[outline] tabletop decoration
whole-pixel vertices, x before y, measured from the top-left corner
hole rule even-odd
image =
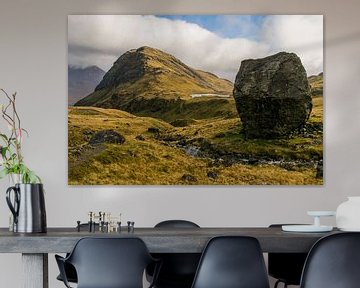
[[[336,216],[336,212],[332,211],[309,211],[306,213],[310,216],[314,217],[314,221],[312,225],[308,224],[294,225],[282,225],[282,230],[288,232],[311,232],[315,233],[322,232],[329,232],[333,230],[332,226],[325,225],[321,225],[320,222],[320,217],[332,216]]]
[[[12,215],[12,220],[9,229],[15,232],[29,233],[36,232],[46,232],[46,217],[44,193],[44,189],[39,176],[25,165],[22,153],[22,141],[25,135],[28,136],[28,133],[22,126],[21,120],[16,105],[16,93],[8,94],[4,89],[0,89],[0,91],[5,97],[5,104],[0,104],[1,116],[8,127],[8,132],[4,134],[1,130],[0,137],[0,168],[0,179],[9,176],[12,186],[7,189],[6,194],[6,200]]]
[[[336,216],[336,220],[337,226],[340,230],[345,231],[360,231],[360,197],[358,196],[351,196],[353,197],[348,197],[348,200],[342,203],[337,207]]]

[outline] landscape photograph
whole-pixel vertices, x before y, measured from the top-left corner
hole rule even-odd
[[[323,136],[324,103],[323,82],[323,15],[68,15],[68,185],[324,185]]]

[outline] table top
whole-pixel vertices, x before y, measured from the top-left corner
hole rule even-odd
[[[61,253],[70,252],[78,240],[84,237],[139,237],[145,242],[150,252],[155,253],[201,253],[209,239],[216,236],[231,235],[251,236],[258,239],[262,248],[263,252],[292,252],[297,253],[304,252],[308,252],[314,243],[322,237],[330,234],[339,233],[338,229],[328,233],[305,233],[283,232],[280,227],[268,228],[244,228],[230,227],[227,228],[135,228],[133,232],[128,232],[126,228],[119,232],[104,233],[99,231],[95,232],[84,231],[78,232],[76,228],[48,228],[48,233],[29,233],[25,234],[9,232],[7,228],[0,228],[0,253]]]

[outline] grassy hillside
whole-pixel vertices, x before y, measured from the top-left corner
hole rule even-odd
[[[319,185],[323,183],[322,176],[316,177],[319,172],[317,166],[323,157],[323,74],[309,77],[313,101],[313,108],[308,122],[302,130],[294,132],[289,139],[246,139],[242,133],[242,126],[235,107],[234,99],[208,96],[196,98],[184,97],[178,94],[179,90],[194,93],[210,93],[206,90],[194,90],[192,83],[177,81],[160,72],[147,74],[139,80],[116,87],[112,90],[100,89],[86,99],[88,104],[103,107],[70,107],[68,114],[68,149],[68,169],[69,185],[119,185],[136,184],[140,185],[151,184],[193,184],[284,185]],[[97,145],[90,145],[91,140],[101,131],[111,130],[125,138],[125,143],[119,144],[105,142]],[[158,61],[151,63],[154,59],[154,54],[150,60],[151,69],[173,69]],[[210,83],[214,77],[209,73],[193,70],[189,74],[194,73]],[[177,74],[182,69],[189,69],[180,62],[173,65]],[[161,85],[156,85],[158,77],[167,84],[167,89],[163,89]],[[219,90],[223,89],[222,85],[227,82],[220,82]],[[136,87],[136,95],[131,90]],[[131,112],[123,112],[122,107]],[[151,75],[157,75],[154,79]]]
[[[289,140],[245,140],[241,132],[241,124],[237,117],[219,117],[210,119],[194,120],[185,127],[176,127],[164,121],[148,117],[140,117],[118,110],[89,107],[69,107],[69,184],[74,185],[88,184],[93,185],[107,184],[111,185],[134,184],[200,184],[281,185],[322,184],[322,179],[316,178],[316,160],[322,158],[322,98],[316,98],[314,102],[314,109],[307,127]],[[125,137],[125,144],[104,144],[92,146],[89,141],[97,131],[110,129],[116,131]]]
[[[308,77],[308,79],[311,89],[311,93],[313,97],[317,97],[315,96],[322,97],[323,95],[323,73],[318,74],[320,75],[315,75]]]
[[[114,64],[112,68],[107,72],[103,79],[96,88],[95,92],[86,97],[77,103],[76,106],[94,106],[106,108],[125,108],[128,102],[139,97],[143,101],[155,98],[167,100],[182,99],[191,100],[191,94],[202,93],[214,93],[231,95],[233,87],[231,81],[219,78],[213,74],[191,68],[173,56],[160,50],[149,47],[143,47],[125,52]],[[118,107],[114,107],[115,103]]]
[[[142,47],[135,50],[131,50],[123,54],[106,74],[93,93],[76,103],[75,106],[90,106],[123,110],[139,116],[148,116],[162,119],[170,123],[183,118],[192,119],[206,119],[219,116],[223,117],[236,112],[231,98],[233,85],[230,81],[219,78],[213,74],[191,68],[170,54],[150,47]],[[219,99],[215,97],[208,103],[201,99],[193,99],[193,94],[216,94],[230,97],[229,100]],[[200,110],[197,114],[194,109]]]
[[[96,96],[97,101],[103,97],[104,101],[96,103],[94,106],[108,109],[117,109],[126,111],[138,116],[147,116],[164,120],[169,123],[182,119],[192,120],[205,119],[220,117],[237,117],[237,113],[234,99],[232,97],[228,98],[212,97],[204,97],[185,99],[169,97],[167,100],[166,97],[157,97],[149,98],[147,94],[145,99],[141,94],[136,97],[132,95],[124,93],[122,96],[116,95],[109,100],[107,94],[102,90],[94,93]],[[94,103],[88,101],[89,105]],[[89,95],[88,100],[92,99]],[[164,92],[158,92],[163,94],[164,96]]]

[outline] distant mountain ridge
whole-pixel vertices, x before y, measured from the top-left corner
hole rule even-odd
[[[105,75],[103,79],[95,89],[95,91],[75,104],[77,106],[93,106],[105,108],[114,108],[123,110],[133,113],[148,109],[151,104],[153,110],[165,109],[177,101],[184,101],[192,99],[192,94],[208,94],[231,95],[233,87],[233,82],[220,78],[213,74],[191,68],[172,55],[151,47],[144,46],[137,49],[130,50],[119,57],[112,67]]]
[[[84,68],[72,66],[68,66],[68,105],[74,105],[75,103],[94,91],[95,87],[99,84],[106,72],[96,66],[91,66]]]

